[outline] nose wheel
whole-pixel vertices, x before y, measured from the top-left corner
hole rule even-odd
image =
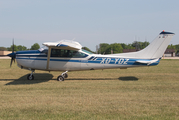
[[[31,74],[30,73],[27,77],[28,80],[34,80],[34,77],[33,72],[36,70],[30,70],[32,71]]]
[[[27,77],[28,80],[34,80],[34,75],[29,74]]]
[[[57,77],[57,81],[64,81],[64,79],[68,77],[68,76],[67,72],[69,71],[67,71],[61,74],[61,75]]]

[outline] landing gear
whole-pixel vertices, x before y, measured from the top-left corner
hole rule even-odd
[[[28,81],[29,80],[34,80],[34,76],[30,74],[27,76]]]
[[[62,76],[65,78],[69,77],[68,76],[67,72],[69,71],[62,73]]]
[[[32,71],[31,74],[30,73],[27,77],[28,80],[34,80],[33,72],[36,70],[30,70]]]
[[[68,77],[68,76],[67,72],[69,71],[67,71],[61,74],[61,75],[57,77],[57,81],[64,81],[64,79]]]
[[[66,71],[64,72],[60,75],[57,77],[57,81],[64,81],[64,79],[68,77],[68,76],[67,72],[69,71]],[[35,70],[28,69],[32,71],[31,74],[28,74],[27,79],[30,80],[34,80],[34,75],[33,74]]]
[[[64,77],[60,75],[60,76],[57,77],[57,81],[64,81]]]

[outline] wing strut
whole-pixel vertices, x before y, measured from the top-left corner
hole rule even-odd
[[[49,46],[48,50],[47,63],[46,69],[49,70],[49,65],[51,53],[51,48],[53,47]]]

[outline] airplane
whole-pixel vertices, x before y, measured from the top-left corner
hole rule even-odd
[[[68,77],[68,76],[67,72],[72,71],[93,70],[102,69],[106,69],[119,68],[124,69],[132,67],[136,67],[153,66],[158,65],[167,47],[175,33],[162,31],[153,41],[151,44],[150,44],[145,48],[141,50],[136,52],[122,53],[102,55],[100,54],[94,54],[87,51],[83,49],[82,48],[81,44],[75,41],[66,40],[62,40],[58,42],[46,42],[42,44],[46,47],[43,47],[37,50],[21,51],[14,52],[14,48],[13,47],[12,53],[8,54],[9,57],[11,57],[11,61],[10,66],[11,66],[13,61],[17,60],[17,66],[21,68],[22,69],[26,69],[31,71],[31,73],[27,77],[28,80],[34,80],[34,76],[33,74],[35,70],[52,71],[64,71],[62,74],[57,77],[58,82],[59,81],[64,81],[64,79]],[[13,41],[13,45],[14,47],[14,42]]]

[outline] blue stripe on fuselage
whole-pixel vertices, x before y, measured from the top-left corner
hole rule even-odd
[[[31,50],[27,51],[18,51],[17,50],[16,55],[21,54],[33,54],[42,53],[38,50]]]
[[[50,61],[55,61],[68,62],[81,62],[81,60],[72,60],[68,59],[70,60],[66,59],[50,59]],[[47,59],[46,58],[42,59],[44,58],[17,58],[15,59],[19,59],[32,60],[42,60],[47,61]]]
[[[40,55],[15,55],[18,57],[47,57],[47,55],[42,55],[38,54]]]

